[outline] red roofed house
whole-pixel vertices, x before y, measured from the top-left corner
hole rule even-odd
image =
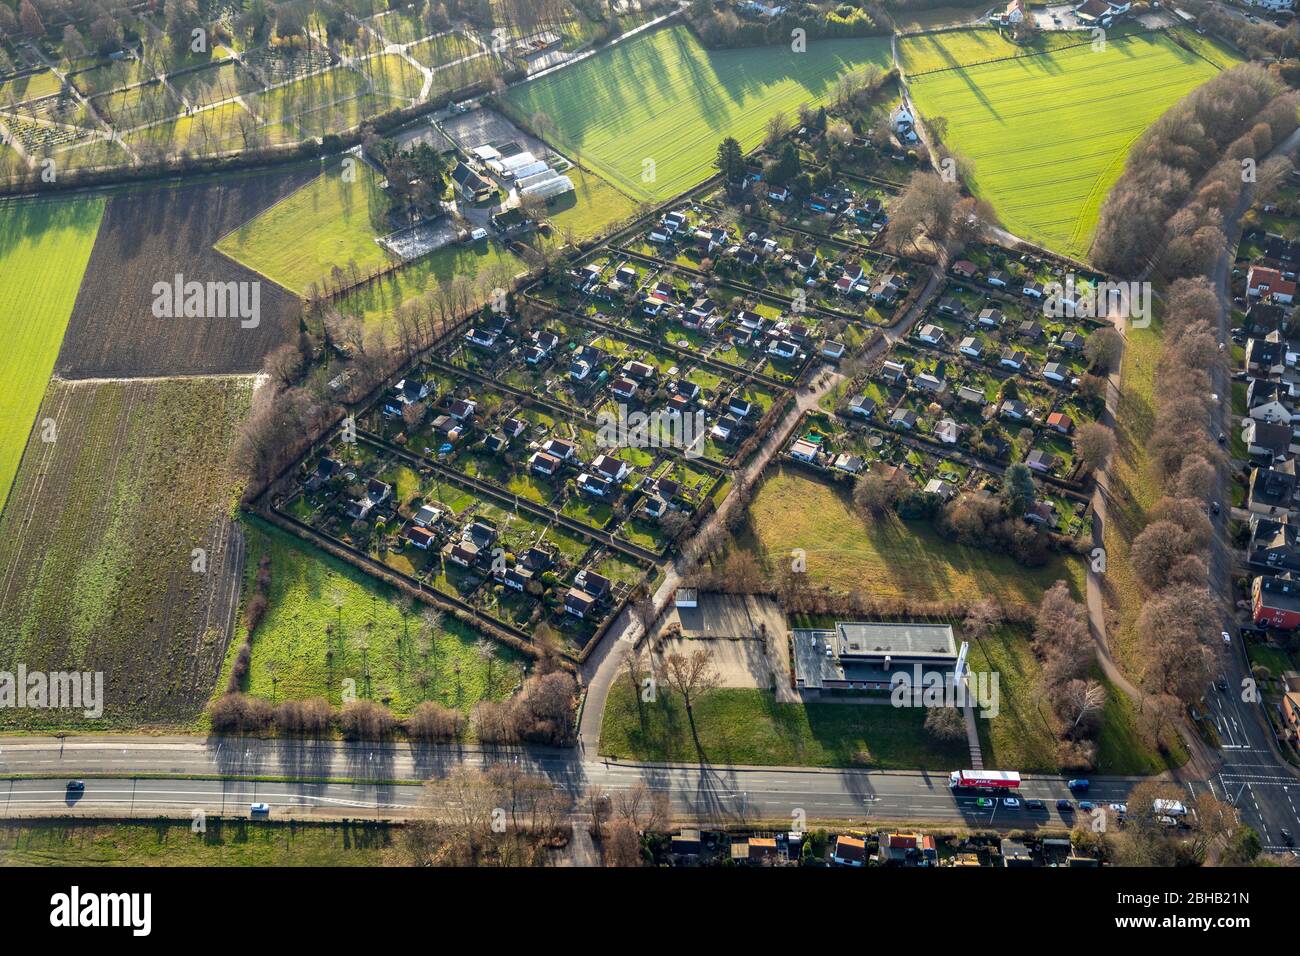
[[[1062,412],[1053,412],[1047,419],[1047,426],[1063,434],[1068,434],[1072,431],[1074,424],[1070,416]]]
[[[1296,292],[1296,282],[1283,278],[1279,270],[1258,266],[1251,266],[1247,278],[1247,296],[1263,298],[1272,297],[1275,301],[1288,304],[1292,302]]]

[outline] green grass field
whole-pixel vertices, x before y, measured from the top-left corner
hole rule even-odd
[[[205,833],[192,833],[190,822],[120,823],[71,822],[67,823],[9,824],[0,828],[0,866],[381,866],[384,852],[391,846],[396,831],[380,824],[297,824],[293,826],[209,817]]]
[[[1090,34],[1080,31],[1053,31],[1040,34],[1024,44],[1013,43],[994,28],[973,28],[904,37],[898,40],[899,63],[909,76],[936,70],[975,65],[995,60],[1035,54],[1089,42]]]
[[[455,244],[445,247],[346,295],[334,303],[341,313],[358,316],[368,322],[380,322],[400,305],[462,278],[473,286],[489,283],[488,288],[496,286],[505,287],[513,275],[527,270],[527,265],[516,255],[493,242],[484,240],[470,245]]]
[[[551,201],[548,214],[552,224],[563,236],[570,228],[575,238],[580,241],[603,233],[610,224],[629,218],[636,212],[637,203],[602,178],[574,167],[564,173],[574,182],[575,190]]]
[[[0,508],[7,497],[55,361],[99,227],[104,207],[102,198],[67,201],[13,201],[0,205],[0,329],[4,333],[5,347],[0,357],[0,382],[5,383],[0,395]]]
[[[801,103],[820,103],[830,96],[838,75],[872,62],[888,70],[891,61],[888,39],[876,38],[812,42],[805,53],[794,53],[787,46],[737,50],[706,51],[684,27],[655,31],[604,50],[574,66],[513,89],[506,98],[510,108],[525,122],[541,111],[553,121],[557,145],[637,198],[660,199],[678,194],[710,177],[718,141],[732,134],[749,150],[762,140],[766,121],[780,110],[792,117]],[[655,162],[653,182],[643,179],[646,159]]]
[[[422,630],[421,604],[405,615],[394,601],[395,593],[354,569],[261,522],[251,520],[244,523],[247,548],[245,598],[249,596],[259,560],[265,553],[271,556],[272,584],[269,611],[256,632],[247,692],[269,700],[302,699],[318,695],[340,705],[345,681],[354,681],[356,695],[384,702],[399,716],[407,716],[421,700],[434,700],[467,713],[478,700],[508,698],[522,676],[521,660],[511,650],[495,642],[489,684],[489,663],[474,646],[480,635],[448,615],[431,638]],[[223,690],[237,642],[233,642],[217,690]]]
[[[641,760],[690,762],[704,760],[716,764],[795,766],[853,766],[886,769],[950,770],[969,761],[965,741],[939,742],[924,731],[924,710],[883,705],[802,704],[778,703],[770,690],[721,689],[710,692],[693,706],[700,744],[697,750],[684,709],[678,696],[662,690],[656,702],[645,705],[644,719],[626,679],[621,679],[611,689],[602,723],[600,754]]]
[[[910,84],[912,98],[923,117],[947,119],[946,145],[972,164],[969,185],[976,194],[990,202],[1009,231],[1059,252],[1082,257],[1087,254],[1103,200],[1119,176],[1128,152],[1136,138],[1175,101],[1217,73],[1215,66],[1163,36],[1141,35],[1109,40],[1102,52],[1088,46],[917,77]]]
[[[388,261],[389,255],[374,239],[389,231],[383,222],[388,200],[380,188],[378,176],[370,165],[355,159],[353,178],[349,182],[340,163],[331,161],[321,175],[221,239],[216,246],[217,250],[295,292],[304,293],[312,283],[326,277],[334,266],[346,270],[354,260],[363,273]]]
[[[737,537],[736,547],[751,551],[773,568],[790,557],[792,549],[802,548],[807,554],[807,571],[814,583],[846,591],[864,589],[873,597],[884,600],[959,601],[988,596],[1019,603],[1036,603],[1056,579],[1067,579],[1078,594],[1083,590],[1083,567],[1080,561],[1059,558],[1044,568],[1024,568],[1004,555],[958,545],[941,538],[924,522],[905,523],[894,517],[871,521],[855,513],[847,494],[794,470],[780,469],[766,480],[751,506],[750,520]]]

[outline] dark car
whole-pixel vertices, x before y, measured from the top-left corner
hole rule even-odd
[[[1229,688],[1228,683],[1225,678],[1220,678],[1216,683],[1217,688],[1222,692],[1227,693]]]
[[[85,782],[78,780],[72,780],[67,782],[66,786],[66,790],[70,792],[84,792],[85,788]]]
[[[1026,800],[1024,806],[1027,811],[1044,811],[1047,809],[1045,801],[1040,800]]]
[[[1070,800],[1062,799],[1057,801],[1057,809],[1062,813],[1073,813],[1074,809],[1073,803]]]
[[[1086,779],[1078,778],[1080,779],[1072,779],[1068,781],[1067,786],[1071,791],[1087,791],[1090,786],[1090,782]]]
[[[1294,846],[1294,839],[1292,834],[1287,828],[1283,828],[1279,831],[1284,843],[1288,846]]]
[[[1095,804],[1086,800],[1084,801],[1080,801],[1078,806],[1081,811],[1089,812],[1095,809]]]

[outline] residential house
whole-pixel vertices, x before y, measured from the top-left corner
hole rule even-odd
[[[1252,298],[1271,299],[1276,303],[1291,304],[1296,294],[1296,282],[1285,278],[1278,270],[1261,266],[1252,265],[1248,272],[1246,286],[1247,295]]]
[[[993,328],[1003,325],[1004,317],[1002,310],[994,307],[984,307],[978,314],[977,321],[980,326],[987,328]]]
[[[1058,383],[1066,381],[1069,376],[1069,369],[1060,363],[1056,362],[1050,362],[1044,365],[1042,374],[1045,378]]]
[[[1256,515],[1250,519],[1251,533],[1246,550],[1248,568],[1257,571],[1261,570],[1277,572],[1300,572],[1300,544],[1297,540],[1297,531],[1285,514],[1276,519],[1263,518]]]
[[[1011,368],[1018,371],[1022,369],[1026,358],[1025,352],[1008,347],[1003,349],[998,363],[1003,367]]]
[[[861,839],[838,834],[833,845],[831,859],[835,864],[844,866],[861,867],[865,865],[867,856],[865,841]]]
[[[1030,469],[1042,473],[1050,473],[1056,465],[1057,459],[1055,455],[1049,452],[1033,448],[1027,455],[1025,463]]]
[[[860,394],[852,397],[849,403],[849,410],[850,414],[864,418],[871,418],[876,407],[875,399]]]
[[[922,373],[914,377],[913,381],[913,385],[919,389],[937,394],[942,393],[945,388],[946,384],[944,380],[930,373]]]
[[[1252,469],[1249,481],[1247,504],[1249,510],[1254,514],[1272,517],[1286,514],[1291,509],[1296,489],[1296,475],[1294,458],[1268,467],[1259,467]]]
[[[959,352],[971,358],[978,359],[982,353],[982,345],[979,340],[972,336],[969,336],[962,339],[959,348]]]
[[[611,483],[606,479],[583,471],[578,477],[576,483],[579,491],[594,497],[603,498],[607,496],[611,489]]]
[[[561,460],[555,456],[538,450],[529,458],[529,468],[534,473],[549,477],[555,475],[562,466]]]
[[[921,341],[931,345],[938,345],[943,342],[944,334],[943,329],[936,325],[930,324],[926,324],[917,332],[917,338]]]
[[[1251,456],[1273,461],[1285,458],[1296,451],[1300,451],[1300,447],[1294,446],[1291,425],[1276,424],[1258,420],[1254,418],[1247,418],[1241,433],[1242,440]]]
[[[805,438],[799,438],[791,446],[789,453],[792,458],[809,463],[816,463],[820,449],[819,445]]]
[[[889,419],[889,424],[909,431],[914,429],[919,419],[919,417],[914,410],[900,408],[895,410]]]
[[[1062,434],[1068,435],[1073,431],[1074,425],[1072,418],[1064,412],[1057,411],[1049,414],[1046,423],[1048,427]]]
[[[591,462],[591,468],[602,477],[613,482],[621,482],[630,472],[630,467],[623,461],[616,457],[606,454],[599,454]]]
[[[1300,627],[1300,579],[1296,579],[1291,573],[1276,575],[1258,575],[1252,583],[1252,620],[1258,626],[1290,631]]]
[[[955,444],[959,441],[960,427],[957,422],[950,418],[944,418],[937,423],[934,428],[933,434],[936,439],[946,444]]]
[[[1029,417],[1029,408],[1024,402],[1018,399],[1008,399],[1004,400],[1000,408],[1000,413],[1003,417],[1018,421]]]

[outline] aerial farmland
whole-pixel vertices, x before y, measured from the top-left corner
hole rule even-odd
[[[94,0],[0,0],[0,580],[0,863],[478,866],[1104,867],[1287,863],[1300,819],[1286,794],[1300,757],[1300,627],[1295,355],[1300,254],[1300,29],[1283,0],[967,4],[904,0],[183,0],[112,6]]]

